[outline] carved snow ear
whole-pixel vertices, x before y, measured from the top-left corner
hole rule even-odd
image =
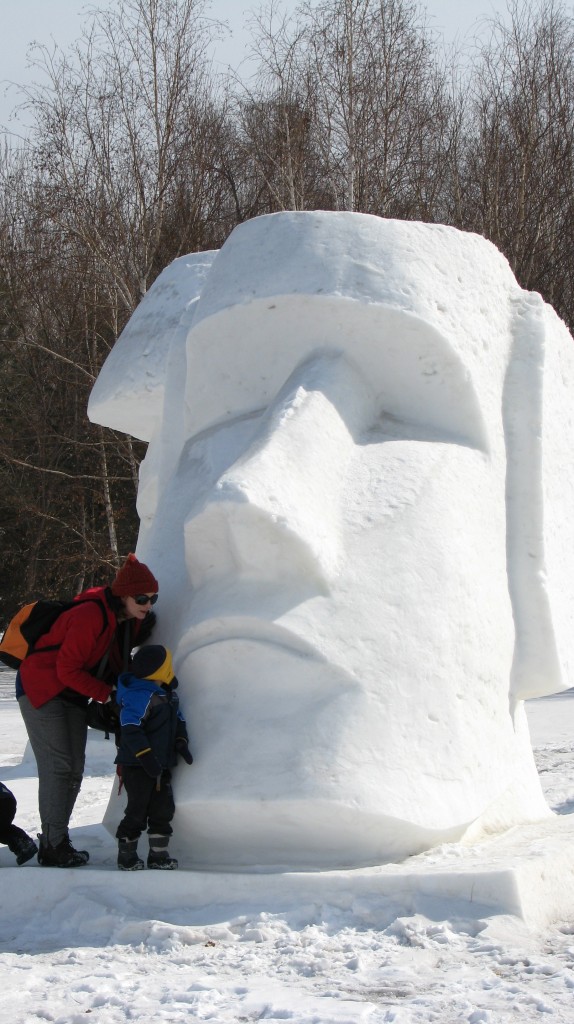
[[[508,582],[515,624],[515,647],[511,679],[511,694],[519,700],[551,694],[572,686],[574,666],[574,631],[572,621],[574,588],[574,345],[565,325],[537,293],[523,293],[516,303],[512,328],[513,338],[503,396],[503,421],[507,458],[506,493]]]
[[[186,338],[201,288],[217,252],[209,251],[185,256],[175,260],[161,273],[136,309],[105,361],[91,393],[88,405],[88,416],[93,421],[146,441],[150,440],[162,418],[165,384],[170,361],[185,345]]]

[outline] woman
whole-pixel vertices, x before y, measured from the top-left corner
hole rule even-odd
[[[130,553],[110,586],[90,588],[76,597],[77,606],[62,613],[47,633],[38,640],[33,651],[21,664],[16,679],[16,695],[37,765],[39,785],[39,810],[42,829],[38,860],[44,866],[75,867],[88,863],[89,853],[73,849],[67,828],[83,778],[87,733],[87,710],[90,698],[102,703],[109,701],[118,673],[127,668],[131,648],[148,637],[155,617],[150,608],[156,602],[159,585],[149,568]]]

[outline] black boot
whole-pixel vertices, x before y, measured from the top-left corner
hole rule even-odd
[[[9,848],[16,856],[16,861],[18,865],[22,865],[32,858],[38,852],[38,848],[33,839],[22,830],[14,826],[12,837],[8,844]]]
[[[147,861],[147,865],[148,869],[170,870],[174,870],[178,868],[178,861],[170,856],[168,852],[169,836],[157,835],[149,835],[149,851]]]
[[[84,858],[84,862],[87,863],[89,862],[89,852],[85,850],[75,850],[71,845],[70,837],[68,832],[67,834],[67,841],[69,845],[74,851],[78,855]]]
[[[85,851],[78,851],[74,849],[67,834],[55,847],[48,843],[42,835],[38,835],[39,842],[38,861],[40,865],[52,867],[76,867],[86,865],[89,859],[89,854]]]
[[[128,871],[136,871],[144,868],[144,863],[137,853],[137,849],[138,839],[132,840],[125,838],[120,838],[118,842],[118,866],[119,870]]]

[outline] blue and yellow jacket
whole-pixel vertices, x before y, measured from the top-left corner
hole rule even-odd
[[[116,763],[123,765],[141,765],[141,756],[150,751],[154,754],[163,769],[168,769],[177,764],[176,739],[181,738],[188,740],[185,720],[179,708],[179,699],[173,688],[177,686],[176,678],[167,688],[152,680],[137,677],[130,673],[122,673],[118,679],[117,700],[120,710],[120,739]]]

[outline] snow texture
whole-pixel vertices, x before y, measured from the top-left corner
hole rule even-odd
[[[410,859],[403,865],[311,874],[221,874],[191,871],[188,851],[177,873],[119,873],[115,868],[116,845],[101,823],[113,780],[113,744],[90,730],[86,774],[72,821],[72,841],[90,851],[90,865],[76,870],[44,869],[32,861],[19,868],[7,847],[0,847],[2,914],[0,918],[0,1024],[78,1024],[89,1019],[98,1024],[186,1024],[264,1021],[303,1024],[508,1024],[537,1024],[542,1020],[571,1024],[574,986],[574,778],[574,690],[528,703],[527,711],[544,792],[555,815],[542,826],[526,826],[474,846],[451,844]],[[14,673],[0,667],[0,776],[17,795],[19,824],[33,835],[38,827],[36,768],[14,696]]]
[[[234,871],[322,870],[326,887],[332,870],[384,865],[451,843],[471,843],[531,822],[533,839],[556,832],[535,769],[523,701],[568,688],[572,682],[574,555],[574,476],[569,467],[573,445],[574,347],[565,326],[539,295],[522,291],[502,255],[485,239],[444,226],[397,222],[359,214],[317,212],[272,214],[238,226],[219,252],[181,257],[162,273],[134,314],[100,373],[89,402],[90,418],[150,441],[140,475],[138,553],[161,581],[156,640],[172,647],[195,764],[176,778],[178,848],[194,867]],[[105,818],[113,830],[121,809],[113,797]]]

